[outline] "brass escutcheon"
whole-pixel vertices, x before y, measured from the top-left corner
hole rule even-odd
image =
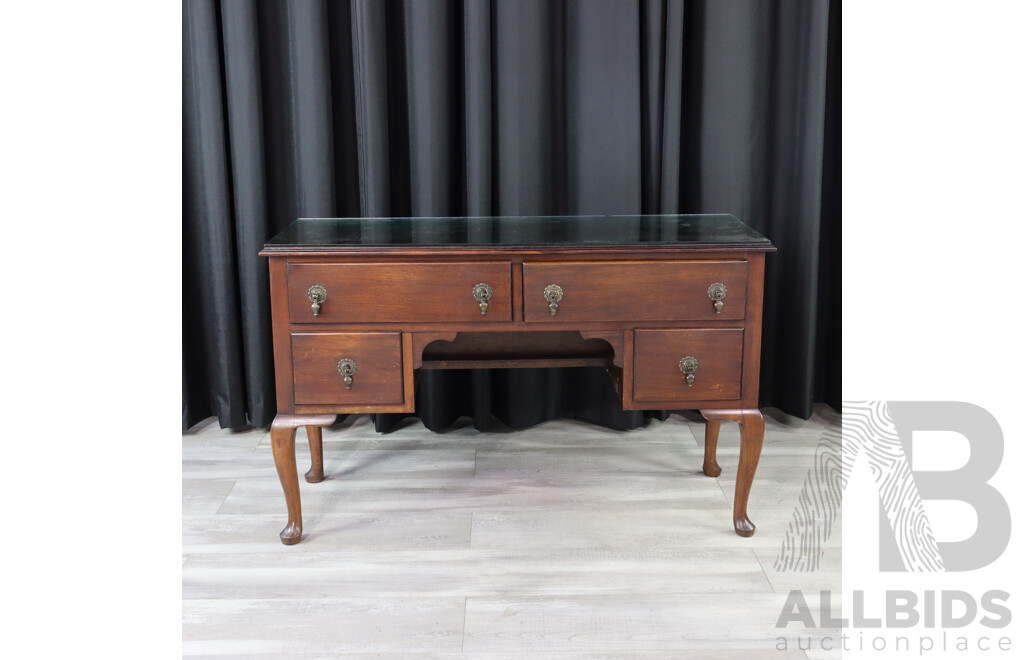
[[[724,306],[724,299],[727,293],[727,288],[722,282],[717,282],[708,287],[708,295],[713,302],[716,314],[720,314]]]
[[[549,304],[549,309],[552,316],[556,316],[558,309],[558,303],[563,297],[563,290],[558,284],[549,284],[544,290],[544,298]]]
[[[311,303],[311,308],[314,316],[319,316],[321,305],[327,298],[327,292],[325,287],[319,284],[314,284],[308,289],[307,296]]]
[[[354,361],[348,358],[342,358],[339,362],[337,366],[338,371],[343,377],[346,388],[351,389],[353,382],[353,376],[356,372],[356,366]]]
[[[680,371],[686,374],[686,380],[688,387],[692,387],[695,378],[694,373],[698,367],[698,362],[696,358],[692,356],[686,356],[680,360],[679,367]]]
[[[488,308],[488,302],[492,296],[492,287],[486,283],[478,283],[473,289],[472,294],[475,300],[479,302],[480,311],[481,315],[485,315]]]

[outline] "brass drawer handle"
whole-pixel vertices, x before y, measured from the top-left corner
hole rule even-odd
[[[473,289],[472,294],[475,300],[479,302],[480,311],[481,315],[486,314],[488,307],[488,302],[492,296],[493,292],[491,286],[486,283],[478,283]]]
[[[354,361],[347,358],[345,358],[338,362],[337,368],[340,374],[343,376],[346,389],[351,389],[353,382],[353,376],[356,372],[356,366]]]
[[[694,373],[698,367],[698,362],[696,358],[692,356],[686,356],[680,361],[679,366],[680,371],[686,374],[686,380],[688,387],[692,387],[695,378]]]
[[[327,299],[327,292],[325,287],[319,284],[315,284],[310,287],[307,293],[307,296],[311,303],[311,308],[314,316],[319,316],[321,308],[321,304]]]
[[[724,299],[727,293],[727,288],[722,282],[717,282],[708,287],[708,295],[713,302],[716,314],[720,314],[724,306]]]
[[[549,284],[544,290],[544,297],[547,302],[552,316],[556,316],[558,309],[558,303],[563,299],[563,290],[558,284]]]

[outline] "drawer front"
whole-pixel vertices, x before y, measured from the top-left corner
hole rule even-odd
[[[290,264],[288,268],[288,290],[290,323],[364,323],[454,321],[464,322],[511,321],[511,264],[507,262],[397,264],[391,263],[342,264]],[[491,291],[484,314],[474,292],[478,284],[486,284]],[[315,315],[309,293],[313,286],[321,286],[326,296]]]
[[[743,340],[743,328],[722,329],[636,329],[634,336],[634,402],[678,402],[740,399],[741,395]],[[686,374],[680,369],[680,362],[687,357],[695,358],[696,364],[692,386],[687,384]]]
[[[682,261],[562,263],[524,263],[524,320],[528,322],[722,320],[744,319],[747,261]],[[556,285],[562,293],[554,316],[544,293],[550,285]],[[724,287],[725,292],[720,311],[716,312],[714,300],[709,296],[709,288],[716,284]]]
[[[348,405],[403,404],[403,381],[401,333],[292,333],[291,338],[294,381],[295,404],[325,404]],[[341,360],[350,360],[355,370],[350,374],[352,387],[346,387],[344,374],[338,369]]]

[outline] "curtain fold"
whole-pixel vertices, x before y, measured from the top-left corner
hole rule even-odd
[[[183,428],[215,414],[223,427],[266,426],[275,415],[267,265],[257,254],[264,241],[297,217],[330,216],[671,213],[731,212],[760,230],[780,247],[767,261],[761,402],[807,418],[814,401],[839,402],[838,59],[839,3],[820,0],[565,0],[394,0],[308,1],[185,0],[183,11]],[[421,372],[417,384],[417,413],[429,428],[442,430],[464,414],[486,429],[497,419],[517,428],[562,415],[620,429],[641,425],[646,414],[621,411],[606,373],[587,369]],[[400,416],[377,415],[378,429],[392,428]]]
[[[242,337],[242,318],[236,252],[236,234],[223,86],[221,29],[218,8],[210,3],[185,3],[183,15],[183,421],[184,428],[211,414],[217,415],[222,428],[244,426],[250,409]]]

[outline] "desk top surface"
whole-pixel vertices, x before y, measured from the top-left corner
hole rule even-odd
[[[392,248],[424,247],[503,248],[609,246],[673,246],[730,247],[758,250],[774,250],[771,241],[729,213],[698,215],[530,216],[346,218],[303,218],[296,220],[266,244],[264,251],[268,253],[323,249],[357,249],[361,247]]]

